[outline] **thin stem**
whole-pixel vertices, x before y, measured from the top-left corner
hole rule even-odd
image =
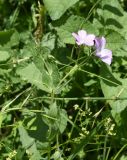
[[[97,0],[95,4],[94,2],[94,4],[90,10],[87,17],[86,18],[81,24],[79,27],[79,29],[81,29],[84,23],[88,21],[88,20],[92,14],[93,9],[97,6],[96,5],[102,0],[98,0],[98,2]]]
[[[118,152],[113,159],[114,160],[116,160],[117,159],[119,155],[124,149],[125,147],[126,149],[127,145],[126,143]]]
[[[9,103],[3,107],[1,111],[3,112],[4,111],[17,99],[26,92],[29,91],[30,91],[31,87],[29,88],[28,88],[24,91],[23,91],[19,94],[11,101]]]
[[[103,160],[105,160],[106,154],[106,146],[107,144],[108,134],[106,134],[104,142],[104,146],[103,155]]]
[[[104,159],[107,160],[108,160],[109,154],[111,150],[111,147],[108,147],[110,148],[106,148],[108,149],[106,158]]]
[[[80,68],[79,70],[83,72],[87,73],[99,78],[111,83],[116,85],[119,86],[119,84],[110,80],[98,75],[97,75],[94,73],[84,70]]]
[[[51,148],[51,142],[49,141],[48,154],[48,160],[50,160]]]
[[[127,97],[119,97],[121,98],[117,97],[111,97],[107,98],[103,97],[79,97],[67,98],[57,97],[53,99],[56,100],[61,100],[59,101],[67,100],[71,100],[75,101],[80,100],[86,100],[84,101],[88,100],[90,101],[97,100],[103,100],[101,101],[110,100],[127,100]],[[34,100],[41,99],[50,99],[53,97],[36,97],[38,98],[28,99],[32,101]]]
[[[69,73],[66,74],[59,83],[57,87],[56,86],[56,91],[58,89],[61,84],[69,75],[73,74],[73,73],[77,68],[79,66],[75,65],[69,72]]]

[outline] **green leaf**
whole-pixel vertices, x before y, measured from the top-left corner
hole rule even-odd
[[[103,80],[101,80],[101,86],[103,93],[106,99],[107,98],[126,98],[127,96],[127,79],[122,79],[118,77],[120,76],[116,75],[114,75],[105,67],[101,69],[101,75],[107,79],[111,80],[113,82],[117,82],[118,85],[114,85],[113,83],[107,82]],[[116,122],[118,126],[121,126],[123,116],[122,118],[121,113],[125,110],[127,105],[126,100],[108,100],[109,103],[112,109],[111,111],[112,115]]]
[[[14,29],[10,29],[12,30],[0,31],[0,45],[7,45],[8,47],[12,47],[18,45],[19,43],[19,36],[18,32]]]
[[[18,130],[19,128],[20,140],[22,144],[22,147],[26,149],[27,154],[30,155],[30,159],[33,160],[40,160],[41,158],[41,156],[38,150],[37,149],[36,144],[34,138],[30,137],[25,129],[22,125],[21,123],[19,127]]]
[[[10,41],[6,44],[11,47],[16,46],[19,44],[20,37],[18,32],[15,30],[14,31],[14,32],[10,38]]]
[[[61,134],[63,133],[66,128],[67,124],[67,118],[68,120],[67,112],[66,111],[62,109],[60,112],[58,123],[59,130]]]
[[[80,0],[68,0],[70,1],[66,0],[62,0],[64,1],[58,0],[53,0],[55,1],[49,0],[44,0],[44,4],[49,13],[50,16],[52,20],[54,20],[58,19],[65,13],[68,8],[69,8],[77,2]]]
[[[21,69],[20,67],[17,71],[17,75],[18,74],[23,78],[21,79],[26,80],[30,83],[34,85],[38,88],[45,91],[49,92],[48,86],[42,82],[42,74],[39,70],[35,65],[36,64],[32,63],[27,66]]]
[[[122,83],[122,85],[116,86],[110,86],[105,83],[102,80],[101,84],[102,90],[104,94],[104,96],[110,98],[108,97],[113,98],[117,97],[119,98],[123,98],[122,100],[112,100],[108,101],[111,107],[111,112],[112,116],[114,119],[117,125],[117,132],[119,136],[120,134],[120,137],[124,137],[127,138],[127,122],[126,124],[127,120],[127,110],[126,106],[127,108],[127,103],[126,99],[123,99],[126,98],[127,98],[127,79],[120,79]]]
[[[44,60],[44,58],[42,57],[38,57],[37,56],[36,61],[37,62],[29,64],[25,67],[17,69],[17,74],[21,76],[23,80],[25,80],[27,81],[33,85],[34,85],[38,88],[45,91],[50,93],[54,92],[55,94],[55,90],[58,84],[59,80],[59,74],[58,69],[55,63],[54,62],[49,60],[49,62]]]
[[[53,50],[55,48],[56,38],[55,34],[49,33],[48,33],[44,35],[41,42],[41,46],[44,48],[45,47],[51,50]]]
[[[121,5],[118,0],[111,0],[113,1],[107,0],[103,0],[101,3],[101,8],[98,8],[97,10],[97,14],[98,14],[97,18],[94,19],[94,25],[99,28],[103,28],[104,30],[109,29],[115,30],[116,31],[120,33],[123,37],[127,38],[126,28],[127,24],[126,18],[127,20],[127,14],[123,9],[121,6]]]
[[[51,106],[50,104],[50,108],[48,112],[48,115],[57,119],[54,121],[53,122],[55,126],[56,129],[57,127],[60,132],[60,133],[64,133],[63,132],[65,129],[67,125],[67,117],[68,119],[66,111],[62,109],[58,109],[58,107],[55,101]]]
[[[47,138],[48,131],[48,127],[43,121],[43,116],[40,114],[36,114],[36,116],[26,117],[25,120],[28,130],[27,130],[30,136],[37,140],[41,142],[43,142],[43,143],[48,141]]]
[[[126,155],[122,155],[120,158],[120,160],[127,160],[127,156]]]
[[[37,56],[36,56],[34,60],[35,60],[35,64],[36,66],[42,74],[42,81],[48,89],[50,93],[53,92],[57,94],[56,88],[60,80],[60,77],[58,68],[55,62],[54,63],[54,58],[51,56],[45,54],[41,54]]]
[[[105,98],[126,98],[127,96],[127,79],[122,80],[121,78],[120,80],[122,83],[122,85],[116,86],[107,85],[104,81],[101,81],[101,84],[102,90],[104,94]],[[126,100],[110,100],[109,103],[112,109],[112,115],[119,126],[120,124],[121,126],[121,117],[122,119],[121,115],[122,111],[124,111],[127,105]]]
[[[109,30],[106,30],[107,35],[106,33],[107,46],[106,47],[110,49],[111,50],[112,50],[114,56],[120,56],[122,57],[127,56],[126,52],[127,54],[127,50],[126,43],[127,45],[127,40],[125,40],[125,39],[121,34],[116,31],[108,29]]]
[[[5,44],[10,41],[10,39],[12,35],[14,32],[14,30],[12,29],[10,30],[4,31],[0,31],[0,43],[1,45]]]
[[[9,53],[6,51],[0,51],[0,62],[2,62],[8,60],[10,57]]]
[[[52,103],[49,107],[49,109],[45,109],[45,110],[47,117],[44,119],[47,125],[52,127],[53,129],[55,125],[54,124],[56,123],[58,115],[58,107],[55,101],[54,103]],[[56,128],[56,127],[55,126],[55,128]]]
[[[27,149],[28,148],[34,144],[34,139],[29,136],[27,132],[21,124],[20,125],[19,127],[18,130],[19,128],[20,140],[22,143],[23,148]]]

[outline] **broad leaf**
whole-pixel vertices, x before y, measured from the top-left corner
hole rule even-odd
[[[57,67],[55,63],[51,61],[48,61],[50,62],[44,60],[44,58],[42,58],[42,59],[38,57],[39,58],[37,58],[35,63],[32,63],[25,67],[17,69],[17,74],[19,74],[22,78],[22,79],[27,81],[33,85],[34,85],[38,88],[45,91],[50,93],[55,92],[55,90],[58,84],[59,80],[59,75]]]
[[[17,70],[17,74],[18,74],[23,78],[21,79],[26,80],[30,83],[34,85],[38,88],[45,91],[50,91],[48,90],[48,86],[46,86],[46,85],[42,83],[42,74],[39,70],[35,65],[36,64],[32,63],[27,66],[21,69],[19,69]]]
[[[58,0],[52,0],[54,1],[50,0],[44,0],[44,4],[49,13],[50,16],[52,20],[54,20],[58,19],[65,13],[68,8],[69,8],[77,2],[80,0],[68,0],[70,1],[66,0],[62,0],[64,1]]]

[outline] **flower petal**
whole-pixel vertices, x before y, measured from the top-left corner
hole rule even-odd
[[[72,36],[76,39],[76,43],[79,45],[82,45],[83,44],[80,39],[79,35],[75,33],[72,33]]]
[[[73,32],[72,35],[77,41],[79,41],[79,37],[78,34],[77,34]]]
[[[96,37],[95,40],[95,45],[97,52],[98,52],[104,49],[106,44],[106,39],[103,37]]]
[[[93,46],[94,45],[95,35],[91,34],[88,34],[86,37],[85,41],[84,42],[85,44],[89,46]]]
[[[102,61],[108,64],[109,66],[111,64],[112,60],[112,58],[107,56],[108,57],[104,57],[103,56]]]
[[[76,39],[76,43],[79,45],[83,45],[81,44],[89,46],[93,46],[94,44],[95,35],[91,34],[86,34],[88,33],[84,30],[80,30],[79,29],[78,34],[74,33],[72,33],[72,36]]]
[[[100,51],[102,52],[97,52],[96,55],[97,56],[104,62],[108,64],[109,66],[111,64],[112,60],[112,51],[107,49],[103,49],[103,50]]]
[[[80,30],[79,29],[78,34],[81,39],[84,39],[85,38],[87,34],[85,30]]]

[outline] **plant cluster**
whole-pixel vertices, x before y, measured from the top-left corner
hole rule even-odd
[[[127,13],[126,0],[37,0],[0,0],[0,95],[0,160],[127,160],[127,80]]]

